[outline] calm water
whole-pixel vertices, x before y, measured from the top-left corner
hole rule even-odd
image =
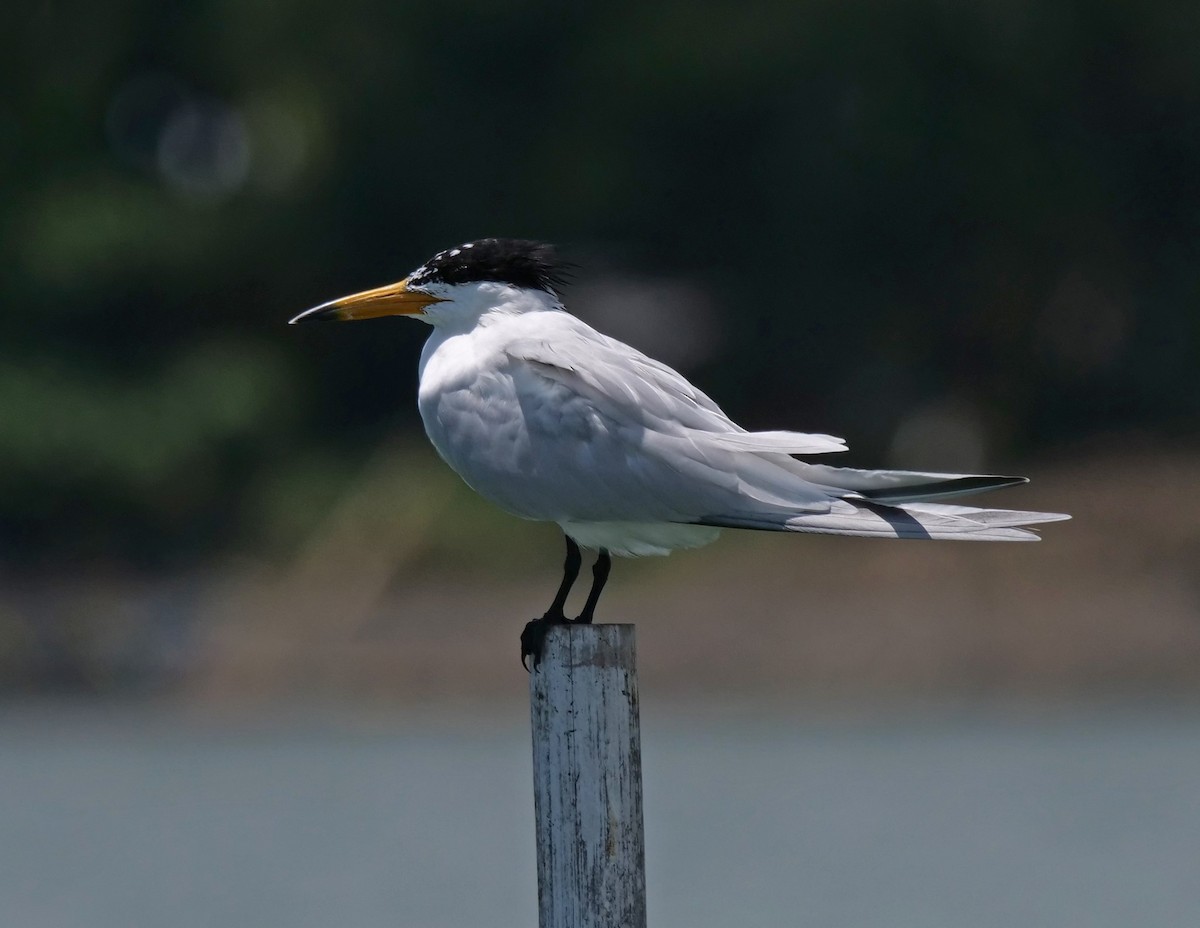
[[[1161,709],[1077,711],[1039,717],[977,710],[862,721],[805,721],[645,709],[644,740],[651,928],[751,926],[1121,926],[1200,925],[1200,711]],[[12,709],[0,712],[0,926],[19,928],[209,928],[213,926],[379,928],[501,928],[536,924],[528,733],[520,706],[483,718],[429,713],[382,720],[317,714],[248,721],[133,709]]]

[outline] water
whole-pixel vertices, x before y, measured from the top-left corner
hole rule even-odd
[[[650,922],[652,928],[798,925],[896,926],[1180,926],[1200,923],[1200,713],[1161,709],[1076,711],[1042,718],[967,711],[841,722],[645,709],[644,732]],[[218,720],[175,712],[113,709],[9,709],[0,715],[0,925],[16,928],[216,927],[501,928],[536,924],[528,731],[520,707],[462,715],[429,713],[386,720],[324,715]]]

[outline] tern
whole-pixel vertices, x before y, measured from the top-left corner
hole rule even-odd
[[[336,299],[300,313],[290,323],[409,315],[433,326],[420,357],[418,403],[425,430],[440,456],[480,495],[520,518],[558,523],[567,548],[561,583],[546,614],[528,623],[521,635],[521,660],[537,666],[546,632],[553,624],[590,623],[610,572],[611,557],[661,555],[714,542],[722,528],[906,539],[1033,541],[1040,537],[1026,526],[1071,518],[1067,514],[966,507],[944,503],[945,499],[1028,482],[1023,477],[841,468],[801,461],[796,457],[846,451],[846,442],[833,436],[786,431],[748,431],[731,420],[716,403],[674,369],[594,329],[567,311],[558,293],[569,268],[549,244],[525,240],[486,237],[438,253],[399,282]],[[581,614],[570,620],[563,611],[582,564],[581,547],[597,550],[591,587]]]

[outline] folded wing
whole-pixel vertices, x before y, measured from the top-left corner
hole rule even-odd
[[[809,532],[895,538],[986,540],[1038,540],[1026,526],[1069,518],[1063,514],[950,506],[935,501],[1027,482],[1020,477],[838,468],[799,461],[789,455],[845,451],[845,442],[832,436],[781,431],[749,432],[739,427],[709,398],[674,370],[561,314],[563,330],[515,339],[506,349],[532,438],[563,479],[562,506],[581,509],[563,516],[574,520],[672,522],[790,532]],[[580,486],[590,486],[595,506],[580,503]]]

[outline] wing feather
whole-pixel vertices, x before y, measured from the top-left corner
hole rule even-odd
[[[785,431],[750,432],[735,424],[714,401],[671,368],[623,344],[589,329],[586,333],[558,332],[552,344],[547,338],[530,337],[515,339],[506,348],[510,358],[540,367],[545,375],[574,390],[618,421],[633,423],[667,434],[703,433],[695,438],[732,451],[792,454],[817,454],[846,451],[846,442],[833,436]]]

